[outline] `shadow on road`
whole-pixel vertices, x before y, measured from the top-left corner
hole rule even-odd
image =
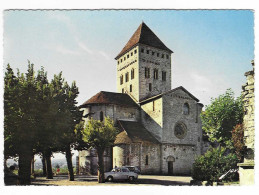
[[[139,179],[133,183],[131,184],[150,184],[157,185],[172,186],[181,186],[185,185],[186,186],[191,184],[188,182],[174,181],[166,180],[150,179],[143,179],[145,178],[141,179],[143,178]]]

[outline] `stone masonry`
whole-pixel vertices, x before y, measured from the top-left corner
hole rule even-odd
[[[243,119],[244,131],[244,141],[246,149],[245,155],[244,158],[244,162],[238,164],[239,167],[240,185],[253,185],[254,183],[254,143],[255,133],[254,118],[255,120],[254,113],[255,104],[254,85],[254,61],[252,61],[253,70],[245,73],[247,80],[246,84],[242,86],[243,92],[242,91],[244,106],[244,110],[245,114]]]

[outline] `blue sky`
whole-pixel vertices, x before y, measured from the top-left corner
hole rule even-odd
[[[162,41],[173,51],[172,58],[172,88],[183,86],[195,96],[205,105],[209,104],[211,97],[216,97],[224,92],[228,88],[232,88],[236,95],[240,94],[242,85],[246,82],[244,73],[252,69],[250,63],[254,56],[254,12],[247,10],[218,10],[210,11],[194,10],[190,11],[184,10],[156,10],[150,11],[142,10],[114,11],[116,10],[88,11],[4,11],[4,69],[8,62],[14,69],[19,68],[21,72],[26,72],[28,59],[34,64],[37,70],[43,65],[50,78],[62,71],[65,78],[70,83],[75,80],[80,92],[78,99],[79,105],[100,91],[116,91],[116,62],[114,58],[121,50],[143,20]]]

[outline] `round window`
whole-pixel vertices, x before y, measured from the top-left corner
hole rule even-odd
[[[186,135],[187,130],[185,124],[183,123],[178,123],[175,125],[174,132],[175,136],[180,139],[183,139]]]

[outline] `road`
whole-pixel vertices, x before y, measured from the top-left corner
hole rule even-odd
[[[190,185],[190,183],[191,177],[185,176],[164,176],[158,175],[160,176],[154,175],[139,175],[139,176],[138,180],[132,183],[127,182],[129,181],[124,181],[108,182],[100,184],[97,181],[97,176],[75,176],[75,181],[68,181],[68,177],[66,176],[56,176],[55,175],[53,179],[47,179],[44,177],[37,177],[35,181],[32,182],[32,185],[57,186],[74,186],[78,185],[83,186],[89,186],[98,185],[102,186],[113,185],[126,185],[124,186],[131,185],[143,186],[150,185],[171,186],[177,186]]]

